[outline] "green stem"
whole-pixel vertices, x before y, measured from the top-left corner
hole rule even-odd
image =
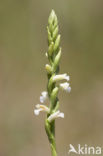
[[[57,154],[55,146],[54,147],[51,143],[51,150],[52,156],[57,156]]]
[[[49,142],[50,142],[51,152],[52,156],[57,156],[56,146],[55,139],[55,121],[54,121],[50,123],[49,124],[48,120],[45,121],[45,126],[46,132],[48,136]]]
[[[50,64],[48,69],[47,67],[48,75],[48,82],[47,89],[50,102],[50,111],[47,115],[47,118],[53,113],[57,110],[58,110],[59,105],[59,101],[57,96],[59,88],[55,86],[57,85],[56,84],[53,80],[53,76],[55,76],[59,71],[59,63],[61,55],[61,49],[59,45],[60,43],[60,35],[58,33],[58,22],[57,17],[53,9],[49,17],[48,21],[48,25],[47,29],[48,33],[48,56],[49,62]],[[56,146],[55,139],[55,120],[54,120],[51,122],[49,122],[46,118],[45,125],[46,133],[47,133],[50,144],[52,156],[57,156]]]

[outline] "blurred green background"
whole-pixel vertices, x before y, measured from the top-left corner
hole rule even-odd
[[[56,119],[56,139],[58,152],[58,156],[67,156],[70,142],[76,147],[78,144],[92,146],[103,146],[103,68],[103,1],[101,0],[57,0],[44,0],[46,1],[38,0],[1,0],[0,3],[0,156],[42,156],[50,156],[50,150],[48,140],[45,132],[44,125],[45,113],[40,113],[39,117],[34,116],[33,111],[37,103],[39,103],[40,92],[46,89],[47,79],[44,67],[47,62],[47,58],[44,56],[47,49],[47,31],[46,33],[47,20],[51,10],[54,9],[58,17],[61,36],[62,56],[60,65],[61,73],[68,72],[71,78],[70,82],[73,91],[69,94],[62,92],[59,94],[60,102],[60,110],[65,113],[65,119]]]

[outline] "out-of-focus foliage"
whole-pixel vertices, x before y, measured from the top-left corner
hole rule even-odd
[[[50,155],[50,151],[48,142],[44,128],[44,119],[45,115],[41,113],[39,117],[35,117],[33,113],[34,105],[40,102],[38,98],[41,91],[46,89],[46,85],[47,81],[46,74],[44,67],[47,61],[45,57],[45,53],[47,49],[47,40],[46,28],[48,16],[51,10],[54,9],[58,16],[61,36],[62,56],[60,67],[61,67],[61,73],[67,70],[71,78],[72,91],[69,95],[62,92],[59,95],[61,103],[60,106],[65,114],[65,119],[61,120],[57,119],[56,126],[56,137],[59,156],[66,156],[67,154],[70,143],[75,145],[80,144],[96,145],[101,146],[103,145],[103,134],[102,136],[103,128],[103,87],[103,0],[88,0],[84,1],[80,0],[76,1],[76,0],[69,1],[63,0],[47,0],[43,1],[39,0],[27,0],[23,1],[17,0],[1,0],[0,3],[0,73],[0,156],[39,156],[43,155],[47,156]]]

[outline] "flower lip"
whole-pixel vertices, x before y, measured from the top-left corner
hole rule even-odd
[[[40,109],[35,109],[34,112],[35,115],[39,115],[40,111],[42,110]]]
[[[71,90],[71,87],[69,86],[70,84],[66,82],[64,83],[62,83],[60,84],[60,88],[68,92],[72,91]]]
[[[40,98],[40,102],[43,103],[45,103],[43,102],[47,99],[48,93],[45,91],[44,90],[41,94]]]
[[[69,86],[67,90],[67,92],[69,92],[70,93],[71,91],[71,87]]]
[[[34,114],[36,115],[40,115],[38,114],[42,111],[49,113],[49,108],[47,106],[39,104],[38,103],[35,107],[37,108],[35,109],[34,110]]]
[[[44,91],[40,94],[43,96],[47,96],[48,93],[45,91]]]
[[[65,73],[66,74],[62,74],[53,76],[53,81],[55,81],[65,80],[69,81],[70,79],[70,77]]]

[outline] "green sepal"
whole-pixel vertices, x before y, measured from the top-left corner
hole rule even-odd
[[[51,33],[50,32],[48,26],[47,26],[48,38],[48,43],[50,44],[52,41]]]
[[[53,27],[53,32],[55,29],[58,25],[58,20],[56,15],[54,20]]]
[[[56,38],[58,33],[58,25],[53,32],[53,42]]]
[[[54,47],[54,51],[56,51],[58,49],[60,42],[60,36],[61,38],[60,34],[59,34],[56,39]]]
[[[61,47],[60,49],[54,60],[53,68],[53,72],[56,72],[58,68],[59,63],[61,56]]]
[[[54,114],[59,108],[59,101],[57,101],[56,105],[53,111]]]
[[[53,82],[53,79],[54,73],[50,78],[48,82],[48,92],[50,96],[53,86],[53,84],[56,82]]]
[[[58,87],[55,87],[52,92],[50,97],[51,103],[51,104],[50,108],[51,106],[50,110],[51,112],[54,107],[57,97],[57,96],[59,89]]]
[[[45,129],[48,136],[49,141],[52,142],[52,138],[53,140],[52,135],[52,134],[50,130],[51,125],[50,124],[48,120],[46,118],[45,123]]]
[[[54,43],[52,41],[48,49],[48,51],[49,56],[52,56],[53,51],[54,49],[53,50],[54,46]]]

